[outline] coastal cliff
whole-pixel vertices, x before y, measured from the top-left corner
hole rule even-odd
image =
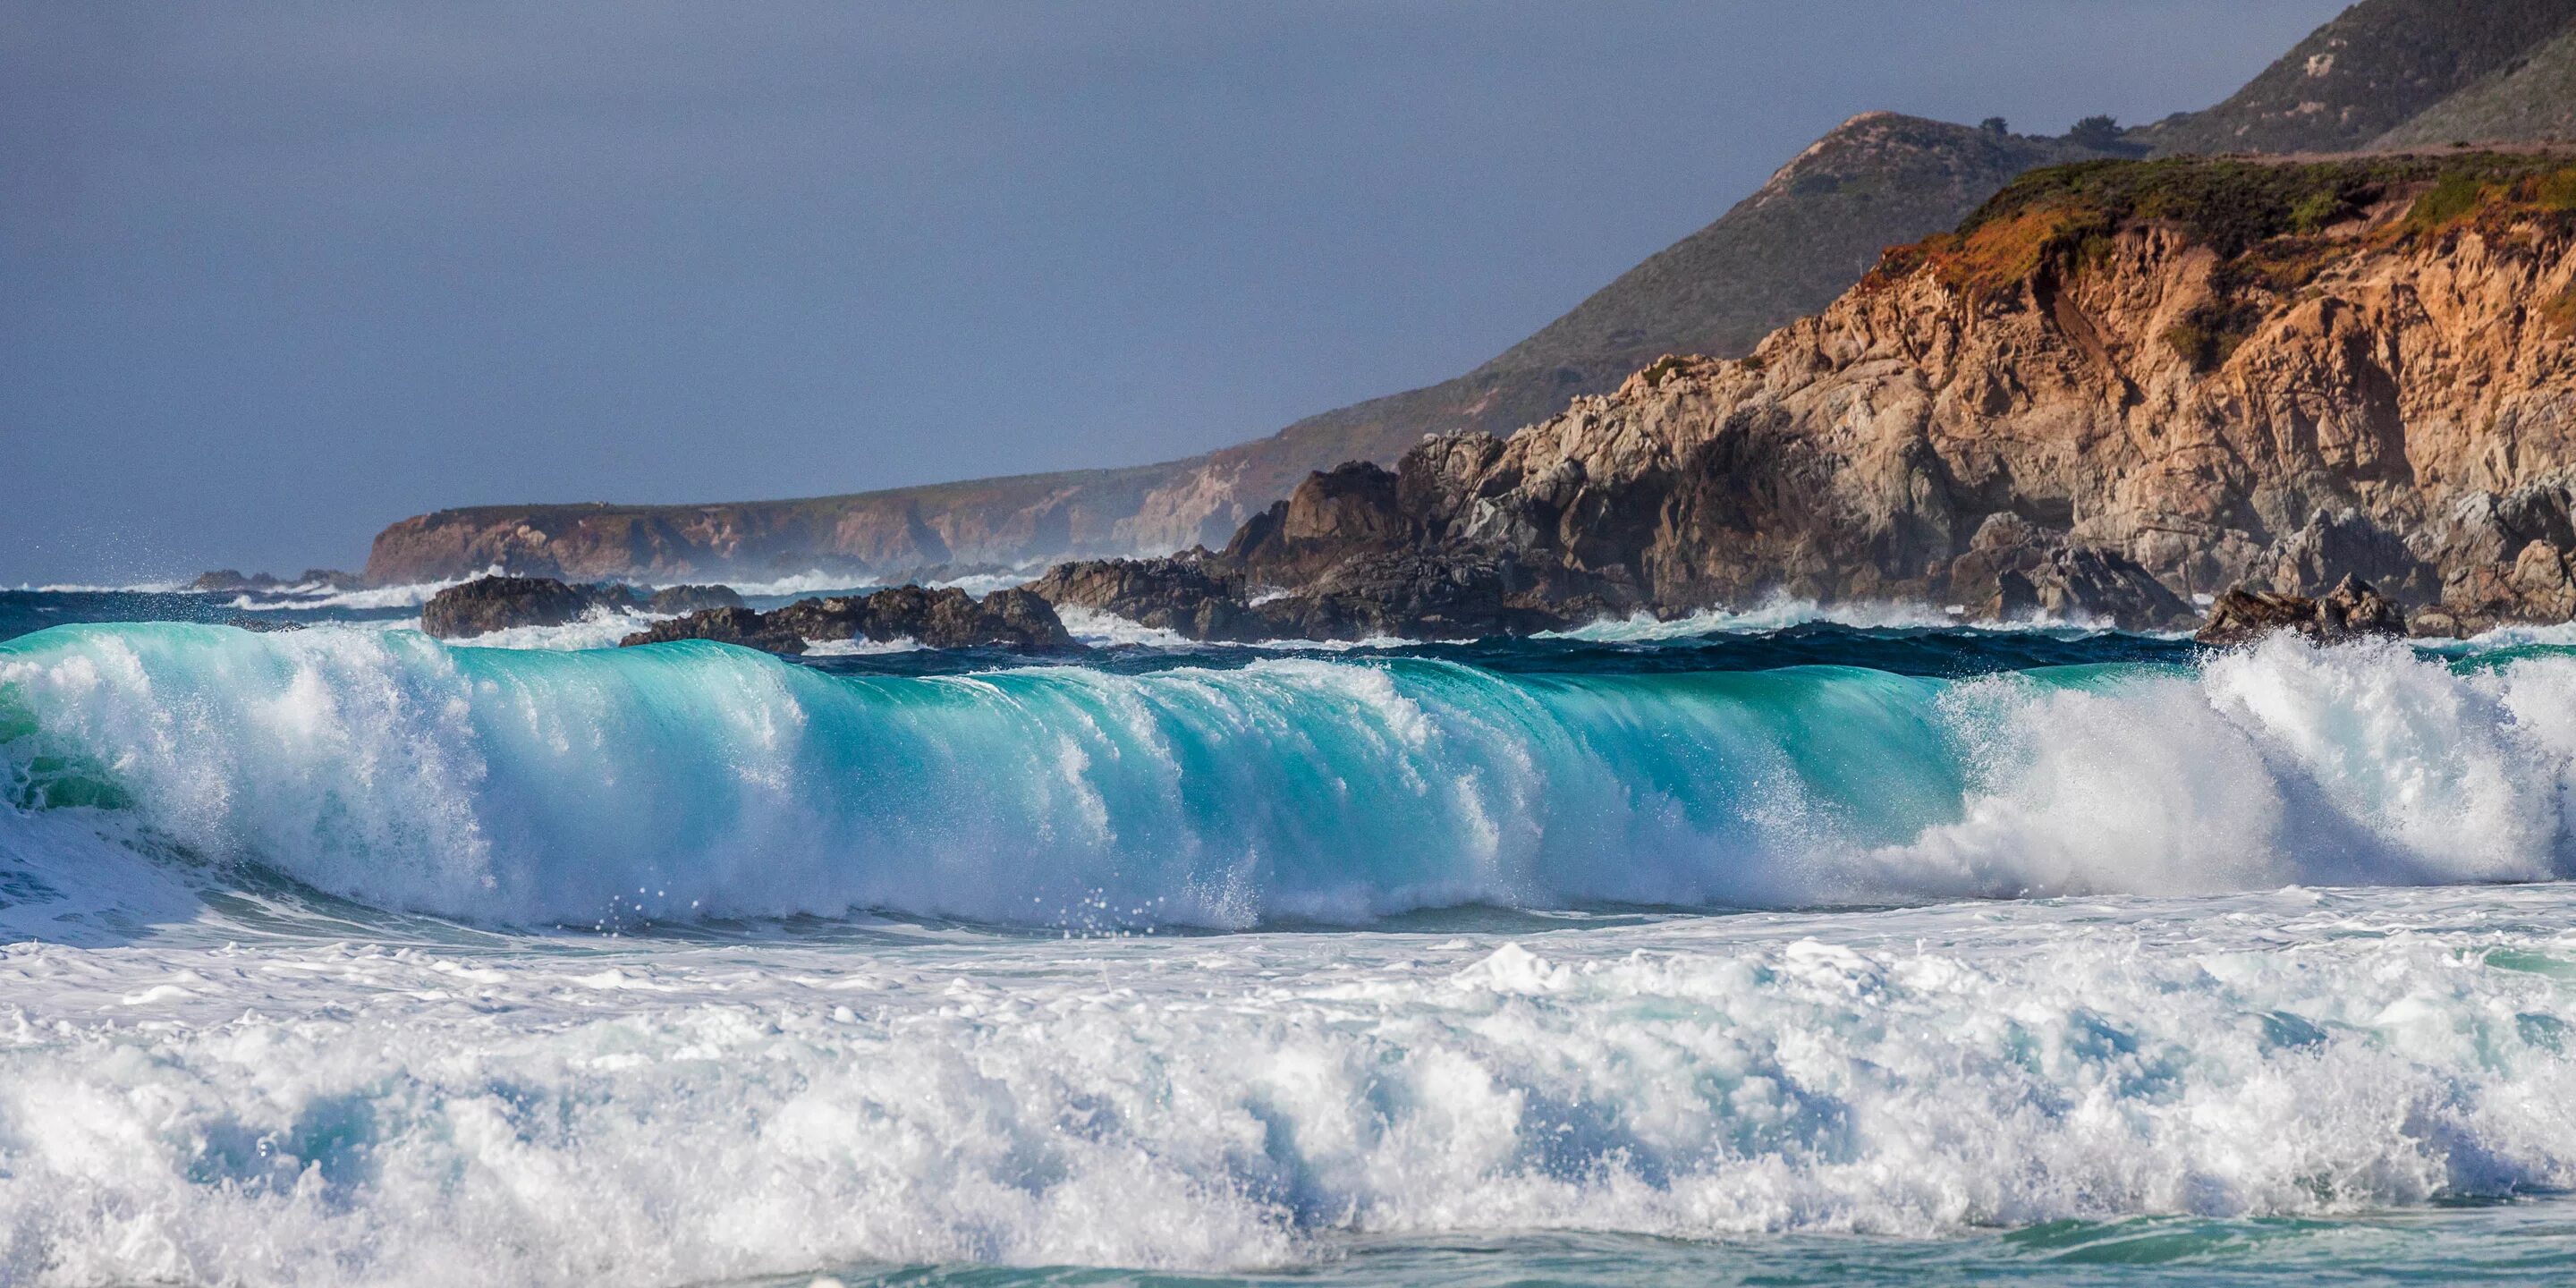
[[[1671,356],[1509,438],[1453,433],[1420,444],[1390,473],[1362,465],[1317,477],[1241,530],[1225,552],[1173,561],[1297,633],[1347,634],[1401,622],[1419,587],[1484,585],[1459,628],[1800,599],[1926,602],[1982,619],[2043,613],[2165,628],[2196,619],[2194,600],[2238,586],[2316,596],[2350,573],[2384,588],[2426,633],[2570,617],[2576,600],[2576,166],[2563,154],[2479,154],[2287,163],[2199,159],[2091,163],[2035,173],[2007,188],[1954,233],[1898,249],[1822,314],[1782,327],[1742,360]],[[1164,615],[1186,630],[1154,578],[1074,567],[1036,586],[1056,601]],[[1312,614],[1358,587],[1394,609]]]
[[[1883,248],[1951,228],[2011,179],[2036,167],[2111,155],[2445,148],[2460,140],[2533,143],[2569,135],[2576,0],[2361,0],[2315,31],[2224,102],[2123,132],[2105,116],[2057,138],[2012,133],[1999,119],[1974,128],[1877,111],[1855,116],[1818,140],[1717,220],[1641,263],[1546,327],[1464,376],[1309,416],[1267,437],[1185,459],[1124,468],[1029,475],[805,499],[701,505],[503,505],[444,510],[398,521],[377,536],[366,574],[378,584],[450,580],[496,567],[521,574],[586,579],[772,578],[810,571],[889,579],[954,565],[988,566],[1215,544],[1310,473],[1356,459],[1390,464],[1426,434],[1465,430],[1504,434],[1561,412],[1571,398],[1612,392],[1626,375],[1666,352],[1739,358],[1774,328],[1822,309],[1870,268]]]
[[[815,570],[890,577],[944,564],[995,565],[1223,543],[1238,524],[1289,492],[1309,473],[1355,459],[1390,463],[1427,433],[1466,430],[1506,433],[1560,412],[1574,396],[1606,392],[1658,354],[1677,350],[1739,356],[1776,326],[1823,307],[1867,270],[1886,246],[1952,227],[2010,179],[2033,168],[2102,154],[2070,141],[1871,111],[1852,118],[1806,149],[1716,221],[1642,262],[1557,320],[1475,370],[1451,380],[1313,415],[1267,437],[1182,460],[1126,468],[1029,475],[805,499],[697,505],[512,505],[451,509],[405,518],[377,535],[365,572],[379,584],[448,580],[495,568],[574,579],[769,578]]]

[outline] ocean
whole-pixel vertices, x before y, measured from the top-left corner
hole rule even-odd
[[[786,660],[700,642],[615,651],[623,616],[448,645],[410,630],[427,589],[255,596],[55,587],[0,595],[0,1284],[1196,1285],[2569,1283],[2576,1264],[2576,632],[2502,633],[2462,644],[2200,649],[2185,640],[2069,628],[1975,629],[1930,612],[1773,609],[1515,640],[1211,647],[1076,613],[1093,654],[1046,659],[875,645]]]

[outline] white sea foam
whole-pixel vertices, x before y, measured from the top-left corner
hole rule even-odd
[[[852,593],[889,583],[846,573],[810,571],[765,581],[730,580],[725,583],[745,598],[807,597],[835,593]],[[931,588],[957,588],[979,598],[996,590],[1023,585],[1045,570],[1041,569],[979,574],[922,583]]]
[[[2327,1215],[2576,1185],[2575,934],[2564,889],[2261,895],[2194,904],[2137,901],[1702,920],[1544,934],[1251,935],[1215,940],[896,939],[837,948],[663,941],[384,947],[317,939],[0,949],[0,1278],[13,1283],[214,1282],[256,1285],[499,1283],[711,1283],[931,1261],[1217,1269],[1298,1267],[1346,1236],[1448,1238],[1555,1229],[1716,1239],[1789,1231],[1930,1235],[2075,1217]]]
[[[727,580],[723,583],[745,598],[805,597],[831,593],[853,592],[877,584],[864,577],[854,578],[852,574],[810,571],[764,581]]]
[[[962,590],[979,599],[996,591],[1024,585],[1043,573],[1044,568],[1033,570],[1021,570],[990,574],[979,574],[925,583],[932,588],[953,588]]]
[[[1568,638],[1610,642],[1648,642],[1723,633],[1759,633],[1812,624],[1828,624],[1867,629],[1937,629],[1994,624],[1977,622],[1961,614],[1922,604],[1849,602],[1826,605],[1779,594],[1753,607],[1741,609],[1703,609],[1668,620],[1643,612],[1623,619],[1607,618],[1563,631],[1542,633],[1542,638]],[[1993,629],[2082,630],[2096,629],[2095,623],[2054,619]]]
[[[1355,640],[1329,640],[1278,639],[1250,642],[1194,641],[1172,629],[1146,626],[1110,612],[1074,605],[1057,606],[1058,616],[1076,642],[1095,647],[1147,647],[1177,649],[1255,649],[1272,652],[1343,652],[1420,646],[1426,642],[1390,636],[1373,636]]]
[[[241,611],[320,610],[340,609],[358,611],[421,606],[440,592],[467,579],[340,590],[322,586],[286,587],[271,591],[250,592],[237,595],[227,606]]]
[[[1116,614],[1079,605],[1057,605],[1057,612],[1067,631],[1077,642],[1094,647],[1139,646],[1170,648],[1196,647],[1193,641],[1171,629],[1147,627]]]
[[[552,650],[556,651],[614,648],[626,636],[646,630],[654,624],[671,619],[674,615],[594,607],[576,621],[557,625],[512,627],[450,642],[458,647]]]
[[[88,593],[170,593],[186,589],[190,583],[183,581],[155,581],[129,584],[99,584],[59,583],[36,585],[22,583],[16,588],[22,592],[67,594]]]
[[[918,651],[924,647],[910,637],[899,637],[888,641],[876,641],[862,638],[815,640],[807,640],[807,656],[821,657],[844,656],[869,656]]]

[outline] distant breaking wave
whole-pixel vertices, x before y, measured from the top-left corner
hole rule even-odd
[[[2563,793],[2576,785],[2576,658],[2541,650],[2458,668],[2395,644],[2317,651],[2283,641],[2190,666],[2073,666],[1965,682],[1838,668],[1668,675],[1515,676],[1429,659],[1262,658],[1236,669],[1117,674],[1071,666],[943,676],[840,676],[712,644],[570,654],[450,647],[411,633],[323,630],[265,636],[195,625],[60,628],[0,645],[0,728],[15,829],[66,808],[223,864],[255,866],[373,906],[506,924],[888,911],[1007,924],[1241,928],[1285,919],[1348,923],[1438,906],[1806,906],[2090,892],[2185,893],[2302,885],[2546,880],[2576,869]]]

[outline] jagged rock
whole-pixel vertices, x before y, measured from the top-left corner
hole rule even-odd
[[[2315,621],[2317,601],[2301,596],[2254,590],[2240,586],[2221,594],[2211,606],[2205,623],[2194,637],[2199,642],[2223,647],[2245,643],[2282,630],[2296,630]]]
[[[645,611],[660,614],[685,614],[711,608],[742,607],[743,602],[738,594],[729,586],[684,584],[663,587],[654,591],[642,604]]]
[[[1508,555],[1407,551],[1358,555],[1340,563],[1294,593],[1253,606],[1270,638],[1352,639],[1382,636],[1422,639],[1456,639],[1557,629],[1569,624]]]
[[[200,592],[271,592],[292,587],[312,587],[325,590],[342,591],[361,588],[369,584],[364,577],[336,569],[310,568],[294,579],[283,579],[267,573],[246,574],[234,569],[221,569],[202,573],[189,584],[187,589]]]
[[[2201,643],[2224,647],[2246,643],[2286,629],[2318,643],[2334,643],[2367,636],[2405,637],[2409,625],[2397,605],[2365,582],[2347,574],[2325,597],[2316,599],[2237,586],[2220,596],[2211,608],[2206,622],[2195,637]]]
[[[1397,463],[1392,517],[1377,477],[1361,469],[1314,478],[1316,525],[1356,540],[1292,540],[1296,497],[1240,532],[1229,552],[1299,592],[1345,556],[1402,549],[1451,558],[1510,553],[1534,603],[1557,613],[1587,597],[1667,611],[1794,597],[1957,604],[1972,617],[2054,613],[2143,630],[2192,620],[2182,595],[2215,585],[2316,595],[2342,576],[2387,577],[2381,597],[2409,606],[2435,598],[2454,621],[2567,621],[2576,600],[2576,329],[2542,318],[2529,301],[2576,299],[2576,225],[2531,205],[2482,207],[2476,224],[2407,223],[2409,203],[2457,165],[2567,174],[2566,159],[2395,159],[2281,172],[2200,161],[2028,177],[1955,236],[1892,253],[1877,273],[1822,314],[1776,331],[1747,362],[1672,358],[1507,439],[1444,434]],[[2162,217],[2174,193],[2257,179],[2350,186],[2359,214],[2326,230]],[[2108,232],[2031,251],[2035,213],[2088,205]],[[2261,248],[2305,257],[2296,282],[2239,271]]]
[[[2197,617],[2188,603],[2122,554],[2093,547],[2072,547],[2053,550],[2045,563],[2030,575],[2039,612],[2066,621],[2093,621],[2156,629],[2188,625]]]
[[[1037,650],[1071,649],[1076,645],[1050,602],[1026,589],[1015,587],[994,591],[979,602],[985,622],[978,626],[1008,647]]]
[[[560,625],[578,620],[596,608],[631,608],[638,602],[633,588],[613,583],[576,587],[552,578],[490,576],[442,589],[422,606],[422,630],[440,638],[464,638],[515,627]]]
[[[1249,605],[1245,578],[1225,560],[1202,549],[1171,557],[1082,561],[1057,565],[1024,589],[1055,606],[1076,606],[1103,612],[1155,629],[1169,629],[1196,640],[1247,642],[1278,635]]]
[[[794,630],[775,624],[764,615],[746,607],[735,605],[700,610],[681,617],[653,624],[650,628],[621,638],[620,647],[628,647],[685,640],[708,640],[789,655],[802,654],[808,646],[805,638]]]
[[[1422,527],[1400,504],[1398,475],[1373,463],[1356,461],[1310,475],[1286,498],[1246,521],[1223,552],[1227,561],[1257,583],[1297,584],[1355,555],[1391,552],[1418,544]]]
[[[737,606],[703,610],[625,637],[621,647],[688,639],[711,639],[784,654],[803,654],[811,641],[864,638],[883,642],[906,638],[933,648],[999,647],[1030,651],[1069,649],[1076,646],[1047,601],[1021,588],[999,590],[979,602],[960,590],[902,586],[858,596],[805,599],[765,614]]]
[[[2408,633],[2408,625],[2402,609],[2392,600],[2358,577],[2348,574],[2317,604],[2320,636],[2346,638],[2364,635],[2403,637]]]

